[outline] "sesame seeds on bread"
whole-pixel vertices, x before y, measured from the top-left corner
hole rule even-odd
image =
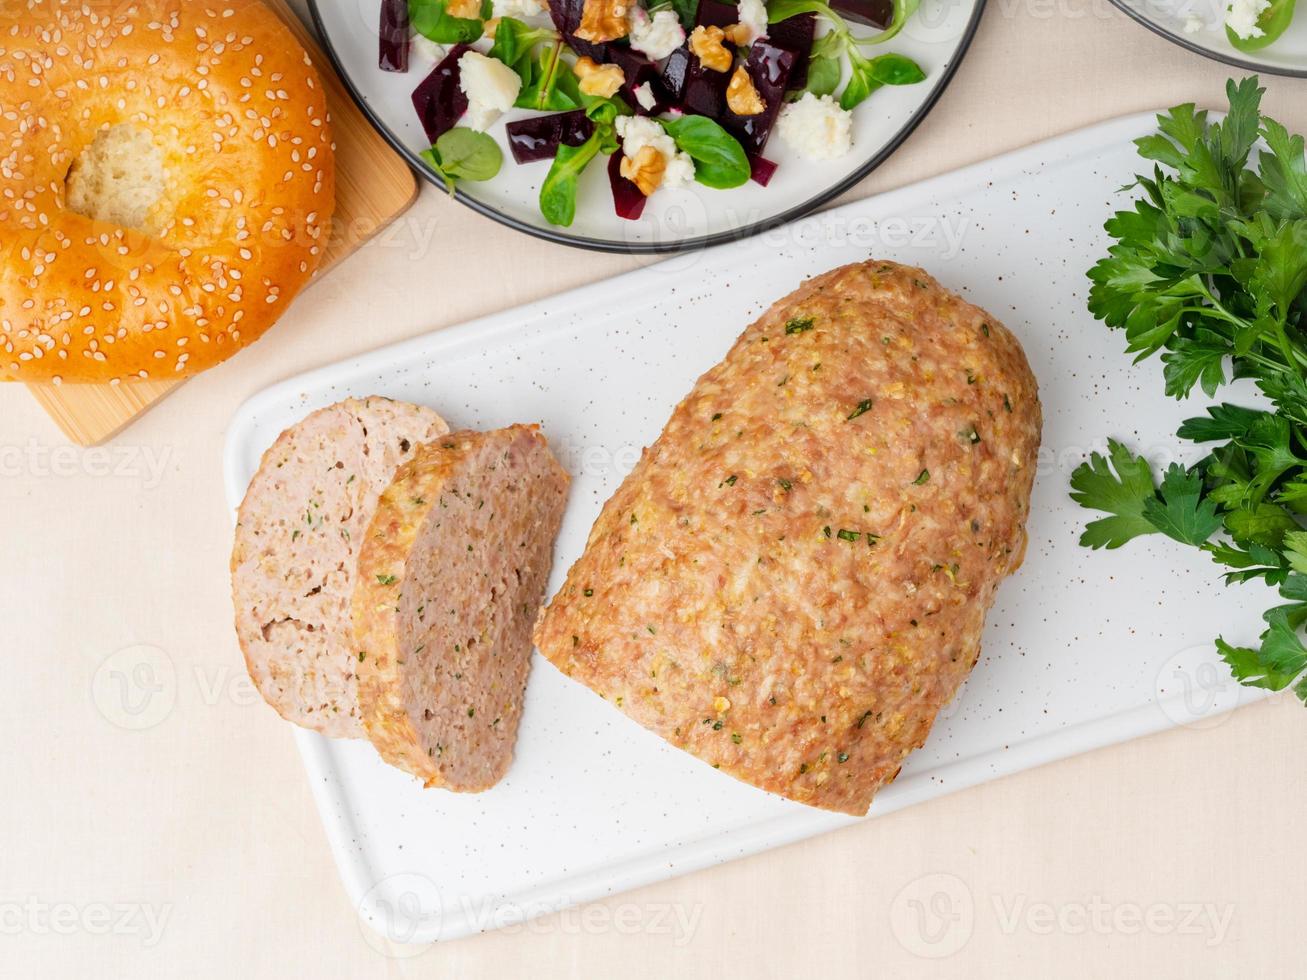
[[[226,0],[214,5],[186,0],[135,0],[116,5],[48,0],[0,4],[0,301],[0,380],[30,382],[108,382],[185,377],[213,365],[261,337],[318,268],[327,242],[334,201],[334,150],[323,88],[304,49],[275,14],[258,0]]]

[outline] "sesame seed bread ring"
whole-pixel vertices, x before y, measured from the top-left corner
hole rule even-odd
[[[0,381],[106,382],[185,377],[214,365],[261,337],[313,274],[327,242],[334,201],[334,155],[324,91],[306,53],[277,15],[256,0],[140,0],[107,5],[57,0],[21,0],[0,5]]]

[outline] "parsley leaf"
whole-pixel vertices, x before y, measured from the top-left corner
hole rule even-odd
[[[1210,331],[1200,331],[1194,339],[1178,338],[1167,352],[1162,355],[1166,394],[1179,398],[1186,397],[1197,383],[1211,397],[1225,381],[1224,358],[1230,353],[1229,344],[1218,335]]]
[[[1304,162],[1304,136],[1290,135],[1284,126],[1272,119],[1264,119],[1261,134],[1270,152],[1261,155],[1259,162],[1260,177],[1265,189],[1263,205],[1270,216],[1276,219],[1307,217],[1307,166]]]
[[[1222,639],[1217,639],[1217,646],[1223,658],[1231,667],[1236,679],[1247,685],[1276,691],[1284,689],[1307,670],[1307,651],[1282,607],[1267,612],[1268,629],[1261,634],[1261,646],[1257,649],[1231,646]]]
[[[1179,542],[1197,546],[1203,543],[1222,527],[1222,522],[1216,511],[1216,503],[1202,497],[1202,480],[1198,472],[1186,471],[1183,466],[1173,463],[1165,472],[1158,496],[1150,496],[1143,502],[1142,515],[1154,528]]]
[[[1254,421],[1268,413],[1231,404],[1226,403],[1207,407],[1209,418],[1191,418],[1182,423],[1177,433],[1181,438],[1199,442],[1235,439],[1247,433]]]
[[[1280,549],[1286,534],[1298,527],[1292,516],[1284,509],[1273,504],[1263,502],[1231,511],[1225,515],[1224,522],[1226,528],[1237,543],[1247,545],[1256,544],[1273,549]]]
[[[1155,533],[1158,529],[1145,515],[1145,502],[1156,497],[1152,468],[1146,459],[1135,456],[1121,443],[1109,439],[1109,459],[1098,453],[1092,453],[1089,461],[1076,468],[1071,477],[1072,499],[1085,508],[1104,511],[1114,516],[1091,521],[1080,538],[1080,544],[1088,547],[1113,549],[1140,535]]]

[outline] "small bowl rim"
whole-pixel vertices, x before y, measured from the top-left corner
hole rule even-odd
[[[1267,73],[1282,77],[1307,78],[1307,66],[1299,69],[1278,67],[1273,65],[1244,60],[1236,56],[1198,44],[1147,17],[1126,0],[1111,0],[1114,6],[1133,20],[1159,36],[1191,52],[1226,65],[1257,73]]]

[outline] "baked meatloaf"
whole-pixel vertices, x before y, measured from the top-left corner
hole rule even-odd
[[[382,758],[433,785],[462,792],[488,789],[504,775],[511,761],[532,653],[531,632],[545,594],[554,541],[563,516],[569,480],[536,427],[519,425],[497,431],[453,433],[419,449],[382,495],[360,552],[353,608],[361,709],[367,733]]]
[[[357,705],[356,659],[350,616],[358,550],[381,492],[419,445],[449,432],[446,423],[432,410],[379,397],[346,400],[316,411],[285,431],[265,453],[239,510],[231,563],[236,632],[251,676],[266,701],[287,720],[334,737],[364,737]]]
[[[872,260],[817,276],[771,307],[698,382],[599,516],[581,556],[536,626],[535,643],[552,663],[670,742],[740,780],[807,804],[858,815],[866,812],[876,791],[894,778],[977,660],[984,619],[999,583],[1021,563],[1041,422],[1036,384],[1018,341],[996,319],[945,289],[920,269]]]

